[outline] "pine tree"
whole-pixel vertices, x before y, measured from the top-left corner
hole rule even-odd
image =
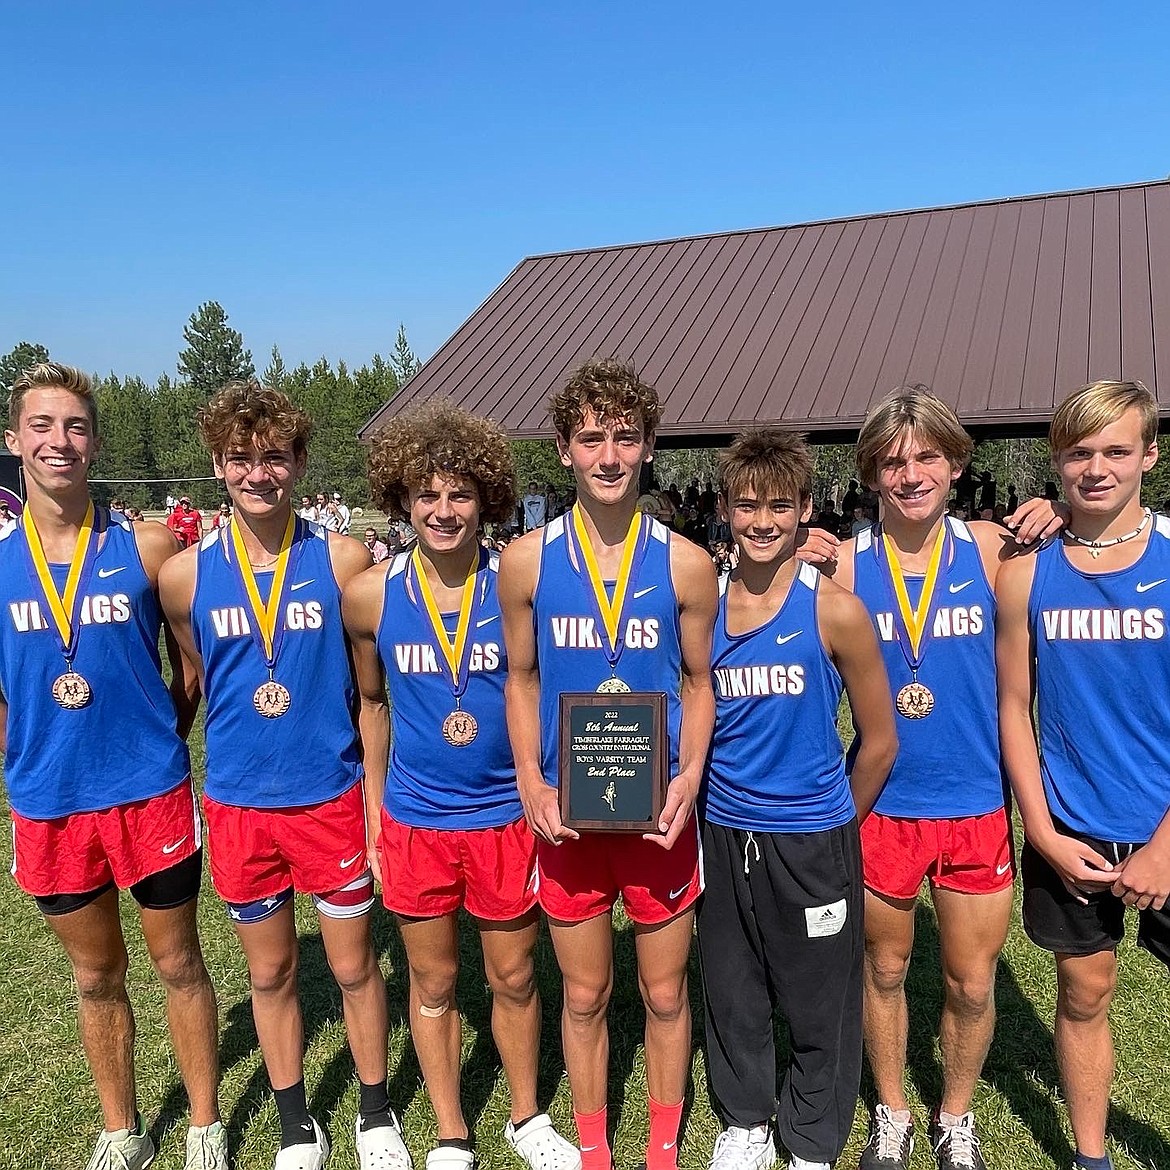
[[[265,386],[278,390],[284,390],[288,377],[288,373],[277,345],[273,344],[271,351],[269,364],[262,374],[262,381]]]
[[[206,398],[230,380],[252,378],[255,373],[250,351],[244,348],[242,335],[227,325],[227,314],[219,303],[211,301],[201,304],[182,331],[186,346],[178,355],[179,378]]]
[[[390,359],[399,385],[403,385],[421,368],[421,364],[413,352],[408,342],[404,325],[400,323],[397,335],[393,354]]]
[[[37,343],[21,341],[10,352],[0,357],[0,391],[6,396],[13,383],[26,369],[35,364],[48,361],[50,356],[47,348]]]

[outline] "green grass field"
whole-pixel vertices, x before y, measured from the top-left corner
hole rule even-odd
[[[8,879],[0,883],[0,1015],[0,1169],[65,1170],[84,1167],[101,1121],[77,1037],[68,964],[30,901]],[[1065,1167],[1071,1163],[1068,1125],[1059,1095],[1051,1040],[1054,982],[1051,959],[1028,943],[1018,925],[1018,913],[998,976],[999,1027],[975,1103],[989,1165],[995,1170]],[[1170,1003],[1164,969],[1145,953],[1124,945],[1114,1019],[1119,1061],[1109,1130],[1117,1167],[1170,1168]],[[252,1023],[245,965],[225,913],[206,880],[200,915],[205,956],[220,999],[222,1103],[237,1170],[268,1170],[277,1149],[278,1126]],[[357,1092],[341,1020],[339,995],[328,971],[314,915],[306,903],[299,906],[302,993],[307,1037],[306,1076],[312,1110],[327,1127],[335,1144],[330,1166],[352,1168]],[[132,901],[125,899],[123,917],[132,957],[131,991],[138,1022],[137,1057],[141,1106],[159,1146],[158,1170],[181,1168],[186,1102],[168,1042],[162,996],[142,945]],[[466,932],[458,1000],[464,1016],[464,1103],[484,1170],[520,1167],[501,1136],[509,1110],[488,1023],[490,1002],[472,930]],[[641,1010],[634,974],[633,937],[627,925],[618,925],[616,990],[611,1009],[610,1111],[618,1167],[640,1162],[647,1129]],[[404,953],[388,914],[378,909],[374,922],[375,939],[387,980],[391,1022],[390,1087],[419,1170],[436,1131],[408,1036]],[[909,989],[911,1012],[909,1078],[921,1134],[928,1104],[937,1102],[942,1076],[934,1033],[941,1000],[937,932],[928,901],[919,906],[917,941]],[[572,1135],[570,1101],[559,1044],[559,977],[547,936],[542,936],[537,962],[544,1005],[541,1094],[562,1131]],[[679,1162],[687,1168],[705,1167],[719,1127],[706,1093],[697,963],[691,959],[694,1065]],[[853,1168],[864,1140],[870,1087],[864,1080],[853,1132],[840,1166]],[[921,1137],[912,1164],[921,1170],[935,1165]]]

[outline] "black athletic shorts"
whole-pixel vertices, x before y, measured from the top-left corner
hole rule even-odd
[[[1028,937],[1038,946],[1053,953],[1083,956],[1116,949],[1124,934],[1125,903],[1107,888],[1087,895],[1087,904],[1078,901],[1065,887],[1058,873],[1026,839],[1021,856],[1023,895],[1023,924]],[[1139,911],[1137,943],[1170,968],[1170,905],[1159,911],[1151,909]],[[1123,861],[1142,844],[1110,842],[1078,833],[1057,821],[1057,832],[1084,842],[1113,863]]]
[[[148,876],[129,887],[131,894],[142,908],[154,910],[169,910],[184,904],[198,895],[202,876],[202,846],[195,852],[173,866]],[[110,881],[93,890],[78,894],[72,893],[35,897],[36,903],[42,914],[49,917],[67,914],[81,909],[95,901],[115,885]]]

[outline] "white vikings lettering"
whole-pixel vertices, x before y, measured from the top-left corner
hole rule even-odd
[[[434,645],[427,643],[396,643],[394,647],[395,663],[400,674],[430,674],[447,673],[446,663],[441,668]],[[468,672],[473,673],[498,670],[502,660],[501,647],[498,642],[473,643],[468,656]]]
[[[555,617],[551,618],[554,643],[558,648],[591,649],[602,649],[602,640],[597,630],[596,619],[588,617]],[[629,649],[654,649],[659,646],[659,618],[632,618],[627,619],[623,636],[624,645]]]
[[[984,612],[981,605],[941,607],[936,611],[931,629],[931,637],[936,638],[975,636],[981,634],[985,628]],[[898,640],[892,612],[880,612],[875,615],[880,639],[888,643]]]
[[[230,606],[232,607],[213,608],[210,613],[216,636],[221,639],[231,637],[251,636],[251,629],[246,612],[242,606]]]
[[[1164,610],[1153,607],[1143,610],[1129,606],[1125,608],[1067,608],[1044,610],[1042,614],[1045,637],[1049,641],[1107,641],[1158,640],[1163,638],[1165,633]]]
[[[129,596],[123,592],[112,595],[98,594],[88,595],[82,599],[78,613],[80,624],[85,626],[124,623],[131,621],[132,611]],[[9,608],[13,624],[18,633],[26,633],[35,630],[47,630],[49,626],[39,602],[34,599],[29,601],[11,602]]]
[[[761,665],[756,666],[716,668],[714,672],[721,698],[741,698],[771,695],[801,695],[805,690],[804,666]]]
[[[307,629],[314,630],[321,629],[323,625],[323,616],[321,603],[317,601],[311,601],[304,603],[292,601],[287,604],[285,624],[287,629],[291,631],[298,631]]]

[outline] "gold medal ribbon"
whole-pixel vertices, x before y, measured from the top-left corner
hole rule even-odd
[[[458,695],[460,691],[460,670],[467,642],[480,557],[477,547],[473,556],[463,585],[458,619],[453,640],[448,635],[426,574],[422,558],[416,544],[412,554],[412,560],[418,585],[437,645],[449,667],[453,687]]]
[[[95,509],[91,500],[87,508],[71,558],[63,595],[58,593],[31,512],[26,509],[23,522],[27,543],[38,582],[42,589],[62,643],[67,659],[71,658],[74,638],[74,618],[83,570],[92,543],[95,523]]]
[[[910,640],[911,654],[910,669],[916,670],[921,661],[920,649],[941,564],[946,532],[946,523],[944,518],[932,550],[917,607],[912,609],[910,604],[904,576],[894,545],[886,533],[882,537],[890,575],[900,615]]]
[[[617,654],[620,621],[631,576],[632,565],[641,527],[642,514],[635,511],[624,539],[622,555],[612,601],[608,596],[579,506],[575,504],[572,510],[572,520],[577,540],[609,644],[611,654]]]
[[[262,643],[267,665],[271,668],[275,661],[275,643],[281,602],[296,526],[296,513],[291,511],[274,566],[272,583],[267,605],[262,602],[257,584],[256,577],[243,542],[237,519],[233,517],[229,525],[237,566]]]

